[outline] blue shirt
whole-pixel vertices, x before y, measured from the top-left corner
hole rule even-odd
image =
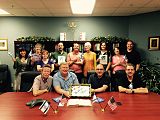
[[[37,61],[37,65],[40,65],[42,68],[45,64],[42,60],[38,62]],[[47,64],[51,65],[55,63],[50,59],[49,59]]]
[[[61,73],[58,71],[53,77],[53,85],[54,87],[58,86],[62,87],[60,88],[66,91],[68,91],[71,85],[75,84],[79,84],[77,77],[74,73],[70,72],[68,72],[68,76],[66,80],[62,77]]]

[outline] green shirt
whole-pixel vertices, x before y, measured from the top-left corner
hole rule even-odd
[[[63,51],[62,53],[58,51],[55,52],[52,52],[51,55],[51,59],[52,59],[56,62],[54,63],[58,63],[58,56],[65,56],[65,62],[67,58],[67,52]]]

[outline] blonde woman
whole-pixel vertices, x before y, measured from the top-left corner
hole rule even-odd
[[[87,72],[91,70],[95,70],[96,68],[96,53],[95,53],[90,50],[91,48],[91,43],[90,42],[86,42],[84,46],[86,52],[84,54],[83,60],[84,59],[83,61],[84,65],[84,71],[83,69],[84,77],[87,77]]]

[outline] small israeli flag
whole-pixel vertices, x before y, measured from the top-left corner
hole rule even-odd
[[[47,100],[44,100],[44,101],[40,107],[39,108],[44,114],[48,114],[47,113],[50,107],[50,105]]]

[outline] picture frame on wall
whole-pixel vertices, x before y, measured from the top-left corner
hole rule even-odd
[[[157,36],[153,37],[149,37],[148,44],[148,49],[151,50],[159,50],[160,48],[160,36]]]
[[[4,39],[0,38],[0,51],[7,51],[8,49],[8,39]]]

